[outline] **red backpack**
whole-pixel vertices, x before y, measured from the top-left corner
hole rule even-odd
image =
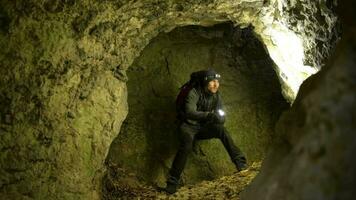
[[[184,84],[180,87],[180,91],[177,96],[176,100],[176,104],[177,118],[182,121],[185,120],[185,100],[191,89],[192,89],[201,85],[204,79],[206,72],[206,70],[200,70],[202,71],[193,72],[190,76],[190,80]]]

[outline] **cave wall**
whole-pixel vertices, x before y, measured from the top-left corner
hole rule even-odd
[[[342,1],[338,8],[338,12],[341,17],[343,25],[343,33],[334,53],[328,60],[326,66],[318,73],[306,80],[302,85],[299,93],[291,109],[283,114],[277,125],[276,131],[279,136],[264,163],[260,173],[243,195],[243,199],[257,199],[270,200],[288,199],[292,200],[303,199],[312,200],[316,199],[321,200],[330,199],[347,200],[354,199],[356,194],[356,162],[354,158],[356,150],[356,67],[356,34],[355,12],[351,9],[356,6],[356,1]]]
[[[252,28],[241,29],[230,23],[224,23],[207,28],[195,26],[189,26],[175,29],[168,33],[162,33],[151,41],[127,71],[128,79],[128,91],[129,113],[119,134],[111,146],[108,158],[109,165],[114,165],[136,174],[147,182],[164,185],[173,158],[177,150],[178,137],[175,104],[175,99],[180,87],[189,79],[190,73],[203,69],[212,68],[216,70],[221,74],[220,89],[226,109],[227,117],[226,125],[236,143],[246,155],[250,163],[262,160],[272,140],[274,133],[274,126],[281,112],[289,106],[281,94],[281,88],[277,77],[273,69],[273,64],[260,41],[253,34]],[[209,180],[232,173],[236,170],[222,144],[219,140],[198,141],[194,154],[190,156],[182,178],[184,184],[192,184],[205,180]]]
[[[306,76],[305,69],[312,69],[316,66],[306,67],[300,72],[294,67],[285,66],[288,73],[283,74],[278,70],[285,62],[278,62],[280,52],[286,52],[285,48],[273,43],[271,30],[282,29],[289,34],[296,35],[284,19],[294,16],[283,11],[289,6],[282,1],[222,1],[126,1],[76,1],[70,0],[16,1],[2,0],[0,4],[0,77],[0,109],[1,113],[0,144],[1,153],[0,164],[0,192],[2,197],[11,199],[32,198],[69,199],[73,198],[98,199],[104,159],[108,151],[110,144],[119,131],[122,123],[127,114],[126,70],[149,42],[153,38],[160,32],[168,32],[176,27],[188,25],[199,25],[208,26],[230,20],[237,25],[245,26],[254,24],[256,34],[260,37],[276,64],[275,69],[283,88],[283,95],[292,102],[295,92],[288,84],[295,74],[297,84]],[[311,15],[318,15],[318,22],[326,27],[327,35],[333,35],[333,23],[329,23],[328,19],[335,19],[331,13],[319,16],[320,9],[329,10],[322,1],[315,2],[299,1],[293,6],[304,5],[308,15],[295,18],[297,22],[308,21],[312,24],[316,23]],[[309,49],[329,49],[331,43],[325,42],[325,46],[305,46],[305,53]],[[319,35],[311,29],[302,42],[315,40],[311,35]],[[315,5],[316,10],[311,9],[310,5]],[[306,26],[300,23],[301,30]],[[310,56],[317,60],[321,58]]]

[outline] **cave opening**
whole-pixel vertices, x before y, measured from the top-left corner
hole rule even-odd
[[[175,108],[175,99],[181,85],[188,81],[190,73],[203,69],[212,68],[221,74],[220,88],[227,115],[225,126],[229,131],[236,145],[246,154],[249,165],[261,162],[265,156],[274,135],[274,126],[283,110],[290,106],[281,94],[281,87],[276,73],[273,69],[274,64],[263,45],[254,34],[252,25],[246,28],[235,27],[231,22],[214,25],[210,27],[192,26],[179,27],[167,33],[161,33],[150,42],[133,63],[127,71],[129,80],[127,84],[129,112],[121,128],[120,132],[111,145],[106,161],[108,169],[125,171],[111,180],[107,175],[103,182],[115,181],[127,184],[128,179],[150,185],[165,185],[166,177],[179,144]],[[236,170],[221,142],[217,139],[198,142],[188,160],[181,179],[182,185],[189,185],[196,184],[205,180],[212,180],[234,173]]]

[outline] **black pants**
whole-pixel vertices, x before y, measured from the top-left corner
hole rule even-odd
[[[186,123],[182,123],[179,128],[180,133],[180,145],[177,153],[172,164],[172,166],[169,172],[169,176],[167,182],[171,184],[178,184],[181,174],[185,166],[187,160],[187,156],[192,152],[195,140],[203,140],[207,139],[216,138],[220,139],[228,153],[232,161],[236,166],[238,162],[239,163],[246,163],[246,159],[241,151],[234,143],[228,132],[225,127],[221,124],[208,124],[201,126],[190,125]]]

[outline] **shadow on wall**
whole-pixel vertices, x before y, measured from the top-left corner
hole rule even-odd
[[[108,161],[112,162],[123,168],[127,169],[143,179],[145,181],[156,180],[160,174],[166,174],[168,169],[168,164],[164,163],[170,158],[177,147],[177,139],[175,119],[175,96],[177,91],[177,86],[174,86],[170,78],[169,72],[160,69],[167,69],[154,64],[134,63],[128,71],[129,82],[128,83],[128,91],[129,113],[123,124],[120,132],[113,142],[108,157]],[[163,81],[162,77],[166,77]]]
[[[121,128],[120,133],[111,145],[107,161],[136,174],[143,181],[156,184],[164,184],[169,169],[174,155],[178,147],[178,138],[175,107],[175,99],[181,85],[186,82],[192,72],[210,67],[214,68],[222,75],[221,90],[226,108],[227,118],[226,125],[236,143],[247,155],[249,161],[260,161],[272,139],[274,125],[280,114],[288,105],[282,96],[278,79],[272,67],[273,63],[264,49],[262,44],[253,34],[252,27],[245,29],[234,27],[230,23],[226,23],[207,28],[195,26],[178,28],[169,33],[163,33],[152,40],[128,70],[128,93],[129,113]],[[205,180],[211,180],[220,176],[233,173],[235,169],[228,156],[222,144],[217,140],[198,142],[198,153],[190,156],[182,178],[184,182],[190,184]]]

